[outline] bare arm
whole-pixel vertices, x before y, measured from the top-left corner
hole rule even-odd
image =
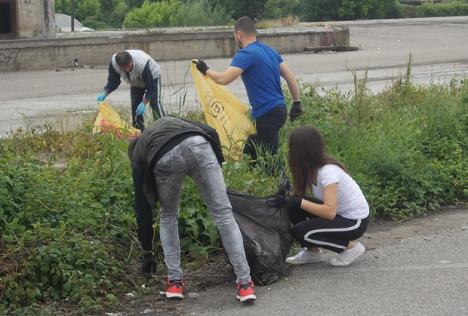
[[[280,65],[280,73],[282,77],[286,80],[288,87],[293,99],[293,101],[297,101],[300,100],[299,91],[295,75],[289,67],[284,61]]]
[[[324,199],[324,204],[319,204],[311,202],[305,199],[302,199],[301,208],[307,212],[317,216],[323,218],[330,220],[334,219],[336,215],[337,205],[337,185],[335,182],[324,187],[323,193]]]
[[[206,75],[212,79],[212,80],[221,85],[226,85],[230,83],[241,75],[243,71],[242,69],[237,67],[230,66],[229,65],[224,72],[217,72],[211,69],[206,70]]]

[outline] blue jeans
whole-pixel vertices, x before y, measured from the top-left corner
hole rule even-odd
[[[190,176],[195,182],[220,233],[223,244],[232,265],[238,281],[250,281],[250,269],[246,259],[241,232],[234,218],[231,205],[227,195],[223,175],[216,157],[209,142],[203,136],[193,136],[184,140],[168,152],[158,161],[153,170],[156,181],[160,204],[160,238],[168,271],[169,280],[183,279],[183,273],[180,260],[180,244],[178,230],[178,218],[179,198],[183,182],[186,176]]]

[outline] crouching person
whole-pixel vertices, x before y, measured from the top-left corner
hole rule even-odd
[[[150,275],[155,271],[156,265],[152,251],[153,230],[152,226],[153,222],[152,209],[159,198],[160,208],[160,237],[168,273],[165,292],[167,298],[183,298],[184,294],[183,272],[181,266],[178,226],[179,198],[184,179],[187,175],[194,180],[220,233],[222,241],[237,278],[237,299],[243,302],[251,302],[256,300],[249,268],[244,251],[242,235],[234,218],[230,202],[227,196],[223,175],[220,166],[223,160],[219,139],[215,130],[201,123],[190,122],[174,117],[169,116],[161,118],[145,129],[139,137],[130,142],[128,150],[133,176],[138,234],[144,252],[142,272]]]
[[[332,266],[348,266],[365,252],[365,246],[357,240],[366,232],[369,218],[369,206],[362,192],[357,184],[352,178],[342,163],[326,153],[323,139],[318,130],[310,126],[302,126],[292,131],[288,143],[288,161],[293,179],[293,195],[279,197],[276,204],[287,206],[293,226],[293,235],[303,248],[299,253],[285,260],[291,264],[304,264],[322,261],[320,247],[336,252],[338,254],[329,261]],[[305,196],[306,191],[312,192],[315,198],[309,198]]]

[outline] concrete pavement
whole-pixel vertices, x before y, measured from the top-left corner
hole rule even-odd
[[[448,18],[413,19],[382,21],[335,22],[341,25],[348,25],[351,33],[351,45],[362,48],[356,52],[284,55],[285,60],[303,82],[315,83],[319,86],[328,89],[336,87],[345,91],[352,88],[354,70],[360,78],[364,76],[364,72],[368,70],[369,88],[374,92],[381,91],[397,77],[405,73],[410,52],[413,62],[413,81],[419,84],[438,83],[447,83],[454,78],[462,78],[468,75],[468,17]],[[82,119],[82,111],[96,111],[95,97],[105,84],[107,73],[106,66],[98,69],[77,69],[73,72],[69,69],[45,71],[0,73],[0,135],[28,123],[66,121],[65,126],[71,126]],[[197,108],[198,104],[189,69],[189,60],[175,62],[161,62],[163,77],[163,103],[170,113],[191,110]],[[129,108],[129,94],[127,85],[123,85],[108,98],[113,104]],[[240,78],[227,87],[247,103],[245,91]],[[230,59],[207,59],[208,65],[214,69],[221,70],[229,65]]]
[[[234,290],[231,284],[217,286],[200,293],[199,297],[186,300],[179,310],[180,315],[268,315],[413,315],[468,315],[468,253],[465,248],[468,241],[468,209],[455,211],[448,211],[431,216],[416,219],[400,225],[392,226],[373,224],[362,240],[368,246],[368,251],[354,264],[346,268],[336,268],[324,263],[293,267],[289,277],[267,287],[257,287],[258,299],[253,306],[242,306],[234,299]],[[327,252],[326,257],[331,257],[333,253]]]

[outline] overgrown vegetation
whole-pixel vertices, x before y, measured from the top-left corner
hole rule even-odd
[[[130,11],[123,22],[123,26],[127,28],[149,27],[172,26],[222,25],[230,22],[230,16],[224,8],[212,8],[207,0],[202,0],[182,2],[179,0],[165,0],[158,2],[153,2],[145,1],[142,6]]]
[[[65,304],[68,308],[94,314],[114,304],[126,293],[133,291],[140,293],[138,266],[139,247],[136,236],[131,179],[125,143],[107,135],[93,136],[88,126],[68,132],[55,131],[49,127],[16,132],[0,142],[0,313],[31,314],[51,303]],[[407,76],[395,82],[392,87],[375,96],[367,94],[365,80],[356,79],[355,91],[343,94],[334,90],[320,93],[311,85],[302,85],[302,98],[306,113],[292,125],[288,123],[281,135],[281,156],[286,155],[286,137],[291,129],[302,124],[314,124],[324,133],[330,152],[346,164],[368,199],[373,215],[399,220],[436,210],[439,206],[466,202],[468,170],[466,157],[468,120],[468,83],[456,79],[448,86],[421,87],[410,84],[410,66]],[[219,249],[218,234],[193,183],[187,181],[182,195],[179,225],[185,262],[203,264],[208,256]],[[246,161],[225,164],[223,169],[228,187],[258,195],[273,193],[277,183],[260,168],[250,168]],[[165,275],[160,264],[159,275]],[[161,248],[156,241],[157,252]]]
[[[99,29],[108,28],[119,28],[123,26],[127,28],[140,28],[178,26],[224,25],[229,24],[239,17],[247,15],[259,20],[266,19],[279,19],[292,16],[301,21],[318,21],[368,19],[397,18],[436,16],[468,15],[468,0],[457,0],[435,4],[413,5],[401,5],[398,0],[240,0],[236,1],[224,0],[85,0],[76,2],[75,15],[86,26]],[[71,0],[55,0],[56,12],[71,14]]]
[[[452,16],[461,16],[468,15],[468,0],[458,0],[451,2],[446,3],[424,4],[420,6],[416,6],[406,5],[401,7],[400,12],[400,16],[410,18],[429,17]]]

